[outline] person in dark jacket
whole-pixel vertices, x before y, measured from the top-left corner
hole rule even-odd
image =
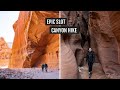
[[[45,62],[45,64],[44,66],[47,73],[48,69],[47,71],[48,67],[48,66]]]
[[[95,55],[94,50],[93,52],[91,48],[90,47],[87,53],[86,60],[88,64],[89,77],[90,78],[91,78],[92,72],[92,67],[95,60]]]
[[[46,64],[42,64],[41,68],[42,66],[42,73],[44,71],[45,65]]]

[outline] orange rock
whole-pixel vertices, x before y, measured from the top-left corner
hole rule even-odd
[[[7,67],[8,66],[11,55],[11,50],[8,46],[3,37],[0,37],[0,67]]]
[[[55,34],[54,35],[49,33],[49,27],[51,26],[45,25],[45,18],[57,18],[59,17],[59,13],[58,12],[48,11],[21,11],[19,15],[18,19],[13,26],[15,33],[15,35],[12,50],[12,55],[11,60],[9,66],[10,68],[14,68],[31,67],[38,67],[43,63],[48,63],[48,66],[53,67],[53,68],[58,67],[58,54],[55,52],[58,52],[59,42],[59,35]],[[49,58],[50,57],[52,58]]]

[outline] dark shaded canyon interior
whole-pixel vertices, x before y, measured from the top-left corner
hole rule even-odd
[[[64,17],[68,19],[68,26],[75,26],[79,27],[80,33],[76,35],[77,34],[63,34],[61,37],[61,60],[61,78],[70,78],[74,79],[76,78],[80,78],[78,70],[78,66],[84,66],[85,62],[86,53],[89,47],[91,47],[95,53],[96,55],[96,63],[100,63],[100,64],[102,67],[102,69],[107,78],[120,78],[120,56],[119,52],[120,42],[120,25],[119,27],[120,19],[120,12],[118,11],[62,11],[62,16],[60,17]]]

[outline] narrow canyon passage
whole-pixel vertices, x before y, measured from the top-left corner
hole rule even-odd
[[[94,63],[93,68],[92,74],[90,79],[110,79],[108,78],[107,78],[103,70],[102,71],[102,67],[100,63]],[[87,64],[82,67],[80,67],[80,70],[79,74],[81,79],[89,79],[88,66]]]
[[[120,56],[119,52],[120,42],[119,38],[120,30],[119,22],[120,24],[120,12],[118,11],[62,11],[62,15],[60,16],[67,18],[68,20],[68,26],[76,26],[80,29],[80,33],[77,35],[70,35],[72,34],[66,35],[62,35],[61,38],[61,62],[61,78],[63,79],[67,78],[68,79],[87,79],[88,71],[88,67],[86,63],[85,64],[86,58],[86,53],[87,51],[90,46],[95,53],[95,62],[93,66],[93,77],[91,78],[98,79],[103,79],[107,78],[112,79],[119,79],[120,77]],[[82,68],[80,73],[78,67]],[[86,40],[87,38],[87,42]]]

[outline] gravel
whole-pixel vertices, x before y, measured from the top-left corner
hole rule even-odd
[[[8,69],[0,69],[0,79],[59,79],[59,70],[55,69],[49,69],[48,72],[42,72],[41,68],[28,68],[14,69],[10,69],[6,68]]]

